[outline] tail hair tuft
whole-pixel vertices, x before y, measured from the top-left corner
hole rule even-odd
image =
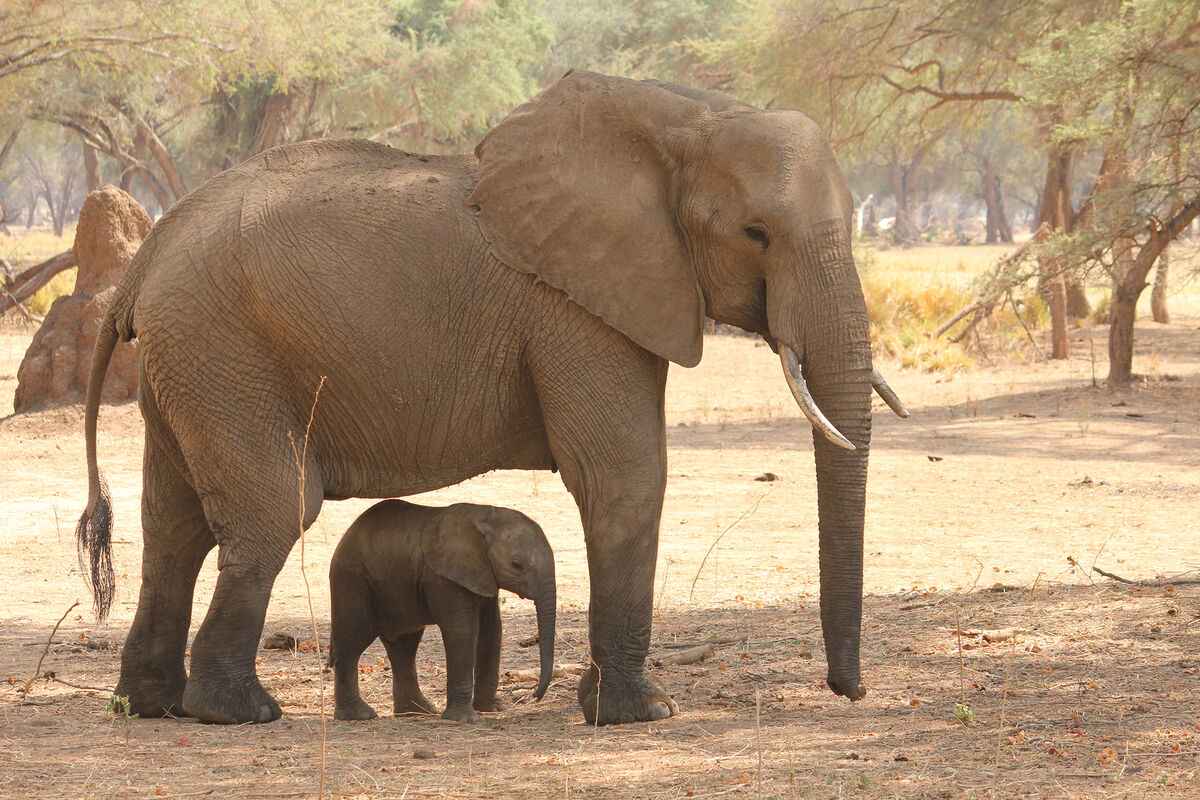
[[[107,618],[115,596],[115,576],[112,561],[112,497],[106,481],[101,474],[99,480],[99,493],[94,503],[82,514],[76,529],[77,550],[80,569],[93,596],[96,618],[99,623]]]

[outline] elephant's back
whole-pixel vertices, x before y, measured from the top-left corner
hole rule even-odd
[[[154,227],[131,264],[131,296],[137,300],[138,332],[158,318],[187,319],[193,311],[210,322],[228,318],[231,312],[244,321],[253,316],[266,328],[277,326],[276,311],[314,305],[334,294],[379,293],[379,265],[389,260],[402,270],[415,254],[438,250],[432,239],[451,230],[459,231],[459,241],[471,237],[471,219],[465,200],[474,184],[474,156],[420,156],[361,139],[315,140],[274,148],[211,178],[172,207]]]

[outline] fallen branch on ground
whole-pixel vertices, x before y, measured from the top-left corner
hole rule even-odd
[[[713,644],[705,644],[674,653],[660,658],[650,659],[655,666],[668,666],[694,664],[714,656],[716,652]]]
[[[723,645],[745,643],[748,639],[748,635],[740,635],[742,636],[713,638],[702,640],[681,641],[677,642],[666,643],[660,646],[666,649],[684,649],[707,645],[719,646]]]
[[[59,273],[75,265],[74,257],[72,251],[65,251],[14,276],[10,284],[5,287],[6,298],[0,299],[0,314],[29,298]]]
[[[949,631],[951,635],[962,636],[973,638],[978,637],[990,643],[994,643],[1008,641],[1014,639],[1019,635],[1035,633],[1026,629],[1010,628],[991,630],[982,629],[978,630],[969,630],[953,629]]]
[[[517,669],[503,672],[501,677],[507,682],[515,683],[536,682],[540,679],[540,669]],[[586,671],[587,665],[581,664],[555,664],[552,673],[552,679],[563,678],[569,675],[578,675]]]
[[[1171,578],[1158,580],[1135,580],[1126,578],[1104,570],[1094,566],[1090,568],[1095,572],[1103,576],[1121,583],[1132,585],[1143,586],[1161,587],[1169,585],[1195,585],[1200,584],[1200,578],[1183,578],[1182,576],[1172,579]]]

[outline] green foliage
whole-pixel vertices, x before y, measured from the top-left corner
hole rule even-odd
[[[971,710],[967,704],[960,702],[955,704],[953,713],[956,720],[964,725],[969,724],[974,721],[975,713]]]
[[[489,126],[539,89],[532,76],[533,67],[547,52],[552,39],[545,21],[526,0],[491,1],[487,0],[399,0],[392,28],[398,48],[393,65],[397,76],[404,76],[414,116],[410,139],[451,148],[481,135]]]

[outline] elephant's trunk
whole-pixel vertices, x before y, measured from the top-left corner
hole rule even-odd
[[[802,371],[815,408],[834,433],[814,423],[814,436],[819,514],[820,607],[828,667],[827,683],[834,692],[856,701],[866,694],[861,684],[859,656],[862,606],[864,507],[871,426],[870,401],[874,381],[866,309],[847,239],[842,232],[827,232],[802,248],[803,270],[817,270],[824,280],[817,290],[810,293],[795,318],[795,331],[786,331],[781,341],[793,340],[802,359]],[[781,347],[786,375],[788,368],[787,348]],[[799,376],[787,376],[794,391]]]
[[[556,614],[556,591],[554,579],[551,578],[534,599],[537,619],[540,656],[540,673],[539,682],[533,694],[535,700],[540,701],[545,694],[553,675]]]

